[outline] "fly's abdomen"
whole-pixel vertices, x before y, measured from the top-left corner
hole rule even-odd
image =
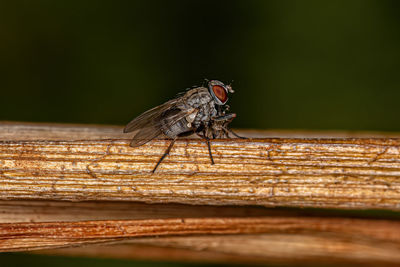
[[[190,123],[184,118],[181,119],[176,122],[174,122],[172,118],[177,114],[181,112],[181,110],[179,109],[171,109],[163,113],[161,120],[161,130],[166,136],[170,138],[174,138],[182,134],[187,132],[192,131],[192,127]]]

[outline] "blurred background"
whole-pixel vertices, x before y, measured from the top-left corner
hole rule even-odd
[[[279,129],[314,129],[400,131],[398,120],[400,92],[400,1],[360,0],[344,1],[185,1],[181,0],[159,1],[65,1],[38,0],[34,1],[0,1],[0,87],[1,93],[0,120],[110,124],[124,125],[138,114],[169,99],[189,87],[202,84],[204,78],[221,80],[232,84],[236,92],[230,99],[231,110],[239,115],[232,125],[237,128]]]
[[[400,131],[398,116],[400,109],[400,1],[378,0],[326,1],[309,0],[299,1],[212,1],[208,0],[196,1],[173,0],[167,1],[88,1],[55,1],[47,0],[25,1],[4,1],[0,2],[0,120],[43,122],[89,123],[123,125],[142,112],[167,100],[189,87],[202,84],[204,78],[221,80],[231,84],[237,92],[230,99],[231,110],[239,115],[232,124],[235,128],[280,129],[310,129]]]

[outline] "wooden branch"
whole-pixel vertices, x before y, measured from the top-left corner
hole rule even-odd
[[[150,244],[167,247],[189,248],[193,250],[200,250],[228,253],[232,255],[256,256],[270,261],[288,258],[303,261],[329,260],[375,262],[400,262],[399,245],[399,232],[400,226],[399,222],[350,219],[304,218],[265,218],[247,219],[228,218],[214,219],[191,219],[179,220],[175,219],[132,221],[101,221],[66,223],[43,223],[39,225],[29,223],[5,226],[0,225],[0,238],[6,240],[2,246],[9,244],[7,251],[33,249],[32,244],[35,249],[87,244],[102,242],[121,241],[130,237],[154,237],[143,239],[132,239],[135,244]],[[154,236],[175,235],[166,239]],[[208,233],[214,234],[202,236],[187,236],[191,234],[201,235]],[[234,235],[214,236],[217,234],[236,234]],[[178,235],[186,236],[182,238]]]
[[[213,263],[217,262],[228,263],[241,263],[245,264],[254,263],[278,263],[293,264],[293,266],[316,266],[325,265],[329,266],[336,265],[353,266],[353,264],[362,264],[362,266],[399,266],[399,247],[393,244],[371,240],[354,239],[348,236],[335,236],[329,233],[316,236],[312,234],[277,234],[271,233],[269,234],[247,235],[238,235],[182,237],[139,238],[124,244],[116,244],[111,246],[97,245],[78,248],[72,248],[53,250],[46,250],[34,253],[57,255],[83,256],[150,260],[173,261],[192,261]]]
[[[108,256],[136,258],[158,252],[158,259],[170,259],[166,252],[176,251],[178,259],[198,260],[206,255],[223,261],[240,262],[327,263],[400,264],[400,224],[398,211],[400,207],[400,138],[383,134],[359,134],[352,136],[347,133],[340,133],[334,138],[331,133],[317,133],[315,138],[306,132],[278,132],[244,131],[248,137],[261,137],[244,140],[212,140],[212,147],[216,164],[210,165],[207,148],[201,139],[184,139],[179,141],[154,175],[150,172],[168,144],[167,140],[155,140],[139,148],[129,147],[129,137],[121,133],[122,127],[7,123],[0,123],[0,251],[20,251],[57,248],[95,244],[116,244],[112,247],[93,247],[43,251],[43,253],[85,255],[107,252]],[[340,208],[353,209],[346,212],[308,209],[293,209],[294,207]],[[361,211],[370,208],[385,210],[381,215],[367,216]],[[291,209],[267,209],[277,206],[293,207]]]
[[[269,233],[295,233],[324,231],[339,234],[349,234],[366,238],[385,241],[399,243],[400,239],[400,222],[370,220],[319,218],[304,218],[292,217],[278,218],[258,217],[256,218],[201,218],[142,220],[104,221],[74,222],[28,223],[6,224],[0,224],[0,238],[4,240],[2,244],[6,251],[11,251],[57,247],[61,247],[89,243],[99,243],[107,241],[121,240],[121,238],[167,236],[171,235],[216,234],[246,234]]]
[[[0,223],[0,251],[20,251],[62,247],[78,246],[102,243],[114,243],[115,247],[106,247],[100,246],[55,251],[51,250],[39,253],[101,256],[114,257],[171,260],[171,251],[175,253],[176,260],[201,260],[200,256],[209,261],[240,262],[246,263],[257,262],[275,262],[298,263],[327,262],[377,264],[398,264],[400,260],[400,222],[387,216],[375,219],[370,216],[366,218],[357,217],[349,218],[347,212],[331,211],[317,211],[288,209],[284,210],[249,207],[197,206],[177,205],[106,202],[92,202],[78,203],[34,201],[1,201],[0,206],[1,221],[5,221],[13,214],[26,215],[12,218],[9,223]]]
[[[0,129],[0,199],[38,199],[80,201],[93,200],[113,200],[136,201],[153,203],[217,204],[307,207],[400,209],[400,138],[268,138],[217,140],[211,142],[216,164],[211,166],[206,146],[201,139],[184,139],[177,142],[170,154],[154,175],[150,172],[168,144],[167,140],[155,140],[138,148],[129,147],[129,136],[121,134],[121,127],[41,125],[1,123]]]

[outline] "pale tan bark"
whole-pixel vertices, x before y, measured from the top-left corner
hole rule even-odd
[[[169,140],[155,140],[138,148],[129,147],[129,135],[121,135],[121,127],[71,126],[49,126],[2,124],[0,131],[0,199],[36,199],[77,201],[92,200],[109,200],[138,201],[152,203],[173,203],[221,205],[225,204],[275,206],[347,208],[379,208],[396,210],[400,209],[400,139],[394,138],[267,138],[216,140],[211,143],[216,164],[211,166],[206,146],[201,139],[185,139],[177,141],[169,156],[164,160],[155,174],[150,172],[168,145]]]
[[[151,170],[168,145],[168,140],[155,140],[139,148],[128,147],[130,135],[121,134],[122,127],[7,123],[0,123],[0,251],[17,251],[58,248],[110,242],[119,246],[53,251],[48,252],[81,255],[96,255],[97,251],[108,251],[109,256],[128,257],[128,252],[140,248],[151,253],[158,250],[158,259],[168,259],[160,250],[177,251],[176,259],[201,260],[196,251],[201,250],[218,261],[309,263],[323,261],[329,263],[400,264],[400,226],[397,212],[400,208],[400,141],[396,134],[284,132],[276,131],[242,131],[252,139],[242,140],[236,139],[211,141],[216,165],[211,165],[206,145],[199,139],[180,139],[154,175]],[[352,212],[343,213],[293,209],[267,209],[263,207],[280,207],[341,208],[352,210],[379,209],[387,211],[384,216],[363,218]],[[138,253],[135,259],[147,253]]]

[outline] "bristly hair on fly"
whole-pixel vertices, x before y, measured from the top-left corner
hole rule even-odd
[[[128,123],[124,129],[124,133],[132,132],[136,132],[130,144],[134,148],[145,144],[153,139],[164,136],[171,140],[170,144],[155,166],[152,171],[154,173],[162,161],[170,152],[175,142],[178,138],[196,134],[205,140],[208,147],[211,163],[214,164],[214,161],[211,150],[210,139],[225,137],[230,138],[229,133],[239,138],[244,138],[234,133],[228,128],[228,124],[237,116],[233,113],[225,113],[231,108],[227,105],[229,93],[234,93],[231,85],[227,85],[218,80],[209,80],[205,79],[203,86],[189,88],[172,99],[143,113]]]
[[[208,79],[204,78],[201,83],[201,86],[195,85],[193,85],[185,89],[183,90],[185,91],[179,92],[174,96],[177,98],[182,96],[186,94],[187,91],[200,87],[206,87],[209,81]]]

